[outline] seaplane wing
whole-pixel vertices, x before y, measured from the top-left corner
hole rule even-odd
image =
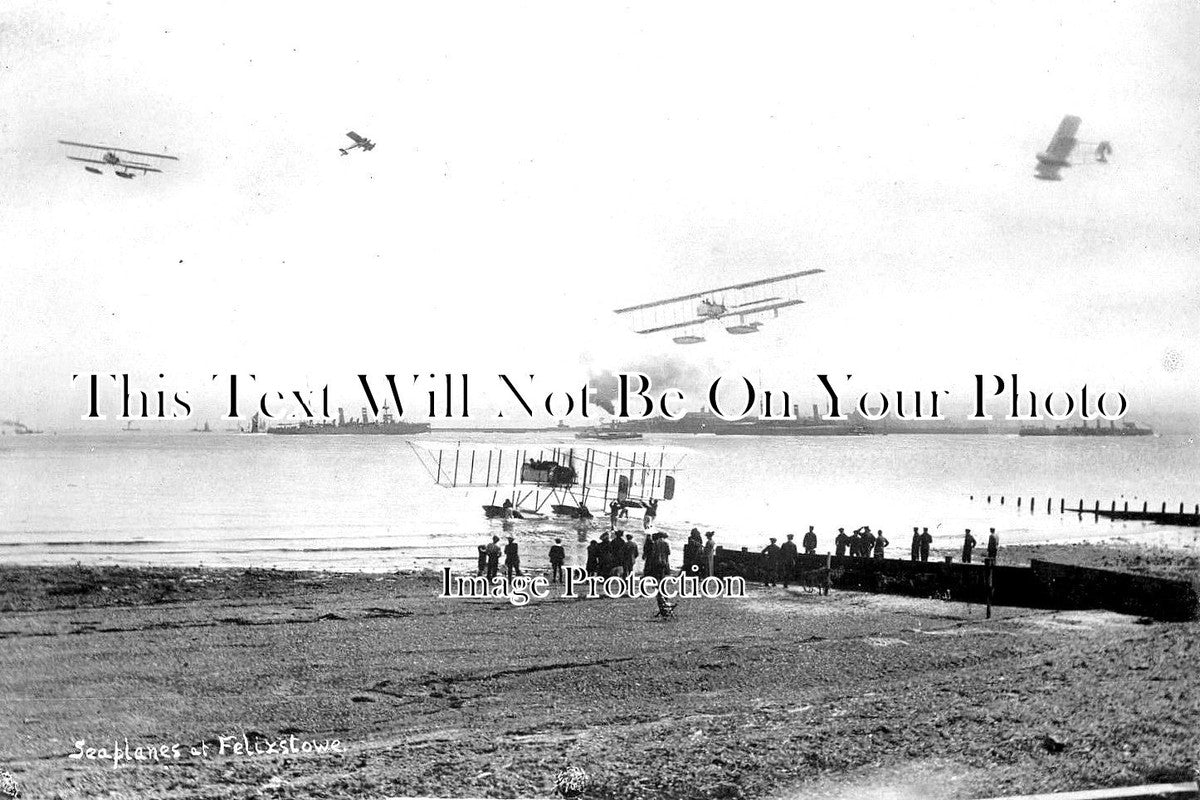
[[[349,131],[346,135],[350,138],[356,143],[361,144],[367,141],[362,137],[353,131]]]
[[[691,327],[701,324],[703,322],[695,319],[691,319],[681,322],[663,325],[642,330],[634,331],[639,334],[651,334],[669,330],[681,329]]]
[[[1075,136],[1081,124],[1081,118],[1068,115],[1063,118],[1044,154],[1051,160],[1065,162],[1067,161],[1076,144]]]
[[[803,304],[803,300],[796,299],[772,303],[752,308],[738,308],[730,312],[732,316],[744,317],[756,314],[768,312]]]
[[[99,150],[115,153],[123,153],[129,155],[179,161],[179,159],[174,156],[131,150],[120,148],[74,142],[62,140],[58,140],[59,143],[68,146],[78,147]]]
[[[724,294],[797,279],[801,277],[822,273],[823,269],[812,269],[722,287],[666,299],[641,304],[615,310],[616,314],[622,314],[681,303],[693,300],[707,299]]]

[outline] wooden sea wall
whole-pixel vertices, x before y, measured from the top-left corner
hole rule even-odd
[[[1052,609],[1102,609],[1165,620],[1187,620],[1200,618],[1200,602],[1193,582],[1067,565],[1035,560],[1027,567],[997,565],[992,572],[992,601],[994,605]],[[964,564],[957,562],[831,557],[827,580],[833,589],[943,598],[970,603],[986,604],[988,596],[987,569],[983,563]],[[762,582],[766,576],[764,555],[753,552],[716,548],[713,567],[717,575],[740,575],[751,582]],[[827,556],[800,554],[795,561],[788,581],[820,586],[825,582]]]

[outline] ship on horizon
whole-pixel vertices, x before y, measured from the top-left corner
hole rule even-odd
[[[386,400],[378,418],[371,422],[368,409],[364,406],[360,419],[345,420],[344,408],[338,408],[338,419],[333,422],[317,422],[307,421],[289,425],[274,425],[265,431],[270,434],[285,435],[409,435],[428,432],[432,427],[427,423],[411,423],[400,421],[395,419]]]
[[[1058,425],[1052,428],[1045,426],[1022,426],[1018,432],[1018,436],[1087,436],[1091,437],[1128,436],[1149,436],[1155,432],[1149,427],[1140,427],[1133,423],[1123,423],[1121,427],[1117,427],[1115,421],[1110,421],[1108,428],[1102,427],[1102,420],[1096,420],[1095,426],[1090,426],[1085,423],[1075,426],[1064,426]]]

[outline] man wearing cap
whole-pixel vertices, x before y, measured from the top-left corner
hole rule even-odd
[[[976,538],[972,536],[970,529],[965,529],[965,533],[964,538],[961,559],[962,563],[972,563],[972,553],[977,544]]]
[[[911,547],[911,559],[913,562],[920,560],[921,537],[918,528],[914,526]]]
[[[565,550],[561,544],[561,538],[556,538],[553,545],[549,551],[549,558],[552,569],[551,583],[559,583],[563,582],[563,566],[565,559]]]
[[[777,539],[771,536],[769,545],[763,549],[762,554],[764,557],[764,586],[773,586],[777,585],[777,576],[779,564],[780,548],[776,543]]]
[[[932,537],[928,532],[928,528],[924,526],[920,539],[920,560],[923,562],[927,562],[929,558],[930,548],[932,541]]]
[[[501,549],[498,543],[500,538],[493,535],[492,542],[486,547],[487,557],[487,579],[490,581],[496,577],[498,572]]]
[[[813,526],[809,526],[808,532],[804,536],[802,542],[805,554],[815,554],[818,542]]]
[[[994,528],[989,528],[990,531],[987,546],[987,550],[988,558],[995,562],[998,553],[999,537]]]
[[[510,580],[515,574],[519,576],[523,574],[520,569],[520,561],[519,557],[518,546],[513,536],[508,536],[508,544],[504,547],[506,574]]]
[[[846,535],[843,528],[838,528],[838,534],[835,538],[835,556],[842,557],[846,555],[846,550],[851,541],[850,537]]]
[[[788,588],[791,576],[794,574],[798,552],[795,544],[793,534],[788,534],[787,539],[784,544],[780,546],[779,567],[784,588]]]

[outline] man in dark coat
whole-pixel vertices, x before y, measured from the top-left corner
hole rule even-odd
[[[846,555],[847,546],[851,543],[851,538],[846,535],[843,528],[838,528],[838,534],[835,538],[835,556],[842,557]]]
[[[804,536],[802,542],[805,554],[815,554],[818,542],[813,526],[810,526],[808,531]]]
[[[973,550],[978,543],[971,533],[970,529],[966,529],[963,543],[961,559],[962,563],[972,563],[972,558]]]
[[[920,560],[921,537],[918,528],[914,526],[911,547],[911,559],[913,562]]]
[[[685,575],[694,575],[698,570],[693,570],[693,567],[699,568],[702,557],[703,547],[698,530],[693,529],[694,533],[690,535],[688,540],[683,547],[683,569]]]
[[[626,575],[632,575],[639,552],[638,547],[634,541],[632,534],[627,534],[624,543],[624,559],[623,563]]]
[[[589,576],[598,574],[598,542],[594,539],[589,542],[586,550],[587,554],[587,558],[585,570]]]
[[[784,544],[780,546],[779,568],[784,588],[788,588],[791,578],[795,571],[796,566],[797,548],[793,540],[795,535],[789,533]]]
[[[929,558],[930,547],[932,542],[932,537],[928,532],[928,527],[922,529],[922,532],[920,542],[920,560],[923,562],[927,562]]]
[[[994,528],[990,528],[990,530],[987,547],[988,558],[992,559],[994,564],[998,554],[999,537]]]
[[[499,567],[499,562],[501,554],[501,549],[499,545],[499,537],[493,535],[492,543],[487,546],[487,578],[489,581],[493,579],[497,576]]]
[[[563,582],[563,565],[565,561],[565,550],[561,544],[561,538],[556,538],[554,544],[549,551],[549,558],[552,569],[551,583],[559,583]]]
[[[515,575],[522,575],[520,568],[520,561],[517,542],[516,544],[514,537],[508,536],[508,544],[504,547],[506,575],[510,580]]]
[[[873,551],[873,558],[877,559],[881,559],[885,558],[885,548],[891,543],[884,537],[882,529],[877,532],[874,540]]]
[[[762,554],[764,557],[764,586],[773,586],[777,585],[777,577],[779,566],[780,549],[776,542],[776,538],[771,537],[769,545],[763,549]]]
[[[485,574],[487,566],[487,545],[479,545],[478,551],[477,576],[482,576]]]

